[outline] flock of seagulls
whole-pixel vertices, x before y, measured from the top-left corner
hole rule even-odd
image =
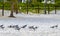
[[[14,28],[16,30],[20,30],[22,28],[26,28],[28,26],[26,25],[22,25],[24,26],[20,27],[17,25],[9,25],[8,28]],[[35,26],[30,26],[27,28],[31,29],[35,30],[34,31],[39,27]],[[57,25],[53,25],[55,26],[51,26],[50,28],[57,28],[59,26]],[[0,28],[4,29],[5,27],[2,25],[0,25]]]
[[[20,30],[19,26],[17,25],[11,25],[7,27],[11,28],[15,28],[16,30]]]
[[[9,25],[8,28],[14,28],[16,30],[20,30],[22,28],[26,28],[28,26],[26,25],[22,25],[24,26],[20,27],[17,25]],[[30,26],[27,28],[35,30],[39,27],[35,26],[37,27],[31,26]],[[0,28],[4,29],[5,27],[2,25],[0,25]]]

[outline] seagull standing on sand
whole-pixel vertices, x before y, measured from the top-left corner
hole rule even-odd
[[[57,28],[59,26],[57,25],[53,26],[50,28]]]
[[[2,25],[0,25],[0,28],[4,29],[4,26]]]
[[[16,30],[20,30],[20,29],[18,25],[16,25],[15,28]]]
[[[29,29],[33,29],[34,31],[39,27],[30,26]]]

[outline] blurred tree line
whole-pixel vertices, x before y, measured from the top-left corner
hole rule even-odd
[[[34,8],[32,7],[39,7],[37,6],[41,7],[44,7],[44,4],[41,2],[44,0],[29,0],[31,1],[27,0],[26,3],[19,2],[18,0],[7,0],[7,2],[4,1],[6,0],[0,0],[0,9],[2,9],[4,7],[3,11],[4,9],[7,10],[11,10],[11,12],[10,17],[14,17],[13,14],[13,12],[16,12],[16,15],[18,13],[18,9],[21,7],[26,7],[26,6]],[[60,0],[55,0],[55,4],[50,4],[49,3],[50,7],[54,7],[54,6],[59,7],[60,7],[59,3],[60,5]],[[28,1],[29,1],[29,2],[28,3]],[[47,4],[47,6],[48,6],[48,5]],[[53,6],[51,6],[51,5],[52,5]],[[3,7],[2,8],[2,6],[3,6]],[[45,8],[43,8],[43,9],[44,9]]]
[[[29,7],[37,7],[39,5],[40,7],[44,7],[44,4],[40,2],[42,2],[43,0],[30,0],[31,2],[28,2],[28,5]],[[26,8],[27,2],[26,3],[18,2],[18,0],[14,0],[14,1],[12,0],[15,4],[14,4],[14,10],[16,10],[17,8],[19,9],[18,7],[20,7],[20,6],[25,6]],[[4,7],[5,7],[5,9],[9,9],[10,10],[11,2],[10,2],[11,0],[7,0],[8,2],[5,2]],[[49,4],[54,6],[55,5],[55,6],[60,6],[59,4],[60,4],[60,0],[55,0],[56,3],[55,4]],[[3,2],[2,0],[0,0],[0,9],[1,9]],[[19,6],[17,7],[17,6]],[[1,2],[2,1],[2,2]]]

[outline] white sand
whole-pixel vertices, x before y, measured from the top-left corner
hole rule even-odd
[[[58,14],[54,15],[56,14],[51,14],[47,15],[49,14],[46,15],[42,14],[37,15],[35,14],[31,15],[27,14],[29,15],[25,14],[22,13],[21,15],[20,13],[16,15],[14,12],[14,16],[17,18],[10,18],[6,16],[9,16],[8,13],[5,13],[5,16],[1,17],[0,18],[0,25],[3,24],[5,28],[4,30],[0,28],[0,36],[60,36],[60,15]],[[11,29],[6,26],[11,25],[16,25],[16,24],[20,26],[18,27],[20,27],[26,24],[28,25],[26,28],[22,29],[21,29],[18,31],[12,28],[13,29]],[[37,26],[39,28],[35,30],[35,31],[31,29],[28,28],[30,26]],[[53,25],[58,25],[58,27],[56,28],[50,28],[51,26],[55,26]],[[8,11],[4,11],[7,12],[8,12]],[[9,13],[10,13],[11,12],[9,12]]]

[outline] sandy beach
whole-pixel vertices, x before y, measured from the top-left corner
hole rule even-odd
[[[0,19],[0,25],[2,25],[2,23],[5,28],[4,29],[0,28],[0,36],[60,36],[60,15],[58,14],[45,14],[47,15],[43,14],[32,14],[34,15],[20,13],[19,14],[15,14],[14,12],[14,16],[17,18],[10,18],[8,17],[10,13],[10,11],[5,11],[5,15],[4,13],[5,16],[1,16]],[[27,27],[25,28],[20,29],[19,31],[14,29],[15,28],[8,28],[9,25],[18,25],[19,27],[23,27],[21,26],[27,25]],[[29,29],[29,26],[36,26],[39,27],[35,30],[31,29]],[[58,25],[58,27],[52,28],[51,27],[56,25],[57,25]],[[0,9],[0,13],[1,15],[1,11]],[[7,14],[7,12],[8,12],[8,13]]]

